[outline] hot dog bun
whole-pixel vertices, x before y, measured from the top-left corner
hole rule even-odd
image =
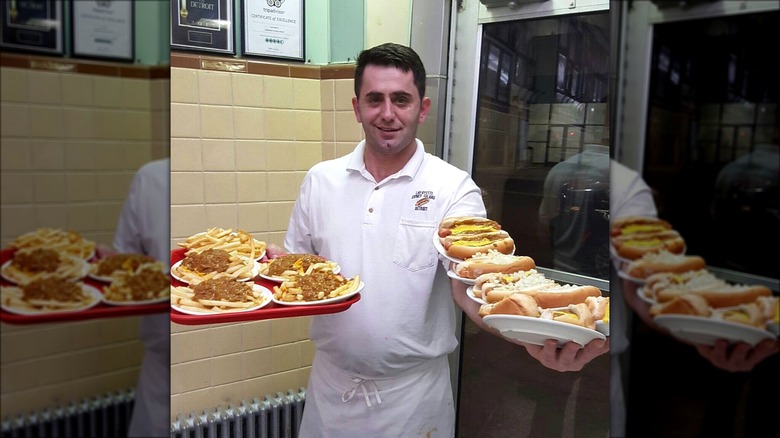
[[[685,294],[664,303],[656,303],[650,307],[650,314],[654,316],[664,314],[679,314],[701,316],[710,316],[712,312],[705,299],[699,295],[693,294]]]
[[[643,289],[646,297],[660,302],[658,295],[661,290],[666,290],[665,296],[670,299],[674,296],[681,295],[694,290],[705,289],[715,286],[720,286],[728,284],[725,281],[717,277],[711,272],[706,269],[699,269],[679,273],[671,272],[662,272],[653,274],[647,277]]]
[[[587,305],[583,303],[571,304],[562,309],[546,309],[542,311],[540,318],[553,320],[555,321],[567,323],[591,329],[595,329],[595,321],[592,314]]]
[[[694,255],[673,254],[665,249],[655,253],[647,253],[640,258],[629,263],[624,271],[630,276],[636,278],[644,279],[655,273],[664,272],[672,272],[677,273],[706,268],[706,263],[702,257]]]
[[[589,296],[585,299],[585,303],[589,308],[595,321],[602,320],[607,323],[609,322],[609,297],[599,296]]]
[[[527,271],[536,267],[534,260],[527,256],[517,256],[502,253],[492,249],[484,253],[479,253],[459,263],[455,266],[454,271],[457,275],[464,278],[475,279],[481,275],[487,273],[512,273],[520,271]]]
[[[480,307],[479,314],[481,316],[500,314],[517,315],[535,317],[540,317],[540,310],[538,305],[534,299],[528,296],[520,294],[510,295],[498,302],[485,304]]]

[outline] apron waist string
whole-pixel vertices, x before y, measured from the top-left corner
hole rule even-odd
[[[368,407],[372,406],[368,392],[366,388],[366,383],[373,385],[373,394],[377,402],[377,404],[381,404],[381,399],[379,395],[379,391],[376,383],[372,380],[354,377],[351,380],[354,384],[351,389],[346,389],[342,395],[342,401],[345,403],[351,400],[354,396],[358,388],[361,389]]]

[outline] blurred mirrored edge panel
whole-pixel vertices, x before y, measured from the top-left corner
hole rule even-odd
[[[44,56],[3,50],[0,59],[2,98],[2,218],[0,225],[4,263],[12,256],[11,246],[20,236],[41,230],[70,231],[97,246],[111,249],[120,213],[137,170],[148,162],[169,157],[170,74],[168,65],[148,66]],[[4,435],[10,428],[33,435],[86,436],[86,428],[96,427],[110,436],[126,435],[145,346],[138,337],[143,314],[106,309],[102,303],[91,309],[46,321],[35,315],[29,323],[20,315],[3,311],[0,338],[2,342],[2,399],[0,416]],[[159,210],[160,222],[169,223],[169,209]],[[99,309],[109,313],[102,317],[86,313]],[[3,278],[3,287],[13,286]]]

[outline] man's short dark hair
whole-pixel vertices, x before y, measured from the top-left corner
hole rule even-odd
[[[421,99],[425,96],[426,76],[425,68],[422,61],[416,52],[408,46],[392,43],[385,43],[362,51],[358,57],[355,71],[354,84],[355,96],[359,97],[363,74],[365,67],[369,65],[386,66],[390,66],[398,68],[405,72],[413,71],[414,81],[419,93]]]

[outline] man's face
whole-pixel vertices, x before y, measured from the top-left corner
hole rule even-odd
[[[430,107],[430,99],[426,98],[421,100],[411,71],[405,72],[394,67],[369,65],[364,69],[360,95],[352,100],[353,106],[357,121],[362,124],[366,137],[367,146],[382,154],[391,155],[398,153],[414,142],[418,124],[424,121]]]

